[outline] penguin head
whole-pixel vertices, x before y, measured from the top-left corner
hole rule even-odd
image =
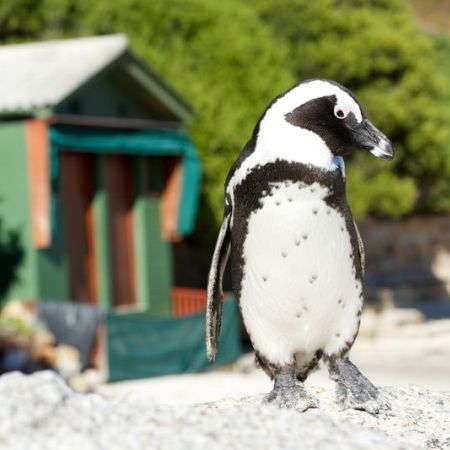
[[[303,82],[275,99],[264,113],[255,131],[256,137],[256,150],[267,156],[307,163],[327,168],[336,157],[348,156],[361,149],[367,150],[376,156],[385,159],[393,159],[393,146],[389,139],[368,120],[359,103],[350,91],[336,82],[329,80],[315,79]]]

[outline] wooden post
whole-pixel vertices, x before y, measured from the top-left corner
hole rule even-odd
[[[50,209],[50,184],[49,161],[49,146],[48,125],[46,121],[34,119],[26,121],[27,155],[30,192],[32,240],[35,247],[39,249],[43,249],[48,248],[51,242]]]

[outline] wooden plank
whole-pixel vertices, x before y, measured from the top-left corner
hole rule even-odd
[[[163,163],[164,171],[164,185],[162,195],[162,218],[161,216],[162,231],[164,239],[174,242],[180,241],[182,237],[180,233],[178,233],[178,219],[179,203],[181,195],[182,169],[182,162],[180,157],[176,156],[164,157]]]
[[[50,245],[51,239],[50,208],[50,185],[49,162],[49,147],[48,126],[47,122],[40,120],[27,120],[26,125],[27,154],[31,207],[31,217],[32,241],[35,247],[41,249],[45,249]]]
[[[149,209],[148,186],[148,176],[146,168],[146,157],[140,156],[135,158],[135,177],[136,199],[134,206],[135,245],[136,253],[137,293],[137,301],[141,309],[150,309],[150,304],[151,292],[149,283],[150,279],[148,275],[150,271],[150,258],[148,240],[148,233],[151,232],[149,224]]]
[[[171,245],[167,240],[163,239],[161,228],[161,195],[164,186],[162,157],[145,157],[146,166],[147,192],[147,224],[146,239],[148,255],[148,271],[147,275],[150,296],[149,303],[149,310],[153,315],[164,316],[166,317],[171,316],[171,290],[173,282],[172,277],[172,250]]]
[[[108,195],[111,257],[113,280],[113,300],[114,306],[136,304],[136,275],[134,241],[134,220],[133,216],[134,190],[133,159],[122,155],[106,155],[105,160],[105,184]]]
[[[97,278],[97,296],[100,305],[109,310],[113,306],[112,291],[112,277],[110,261],[109,235],[108,208],[107,195],[105,186],[104,161],[104,156],[96,155],[96,180],[97,186],[93,202],[95,235],[96,268]]]
[[[92,183],[91,188],[92,189],[89,193],[89,202],[86,206],[85,219],[86,241],[86,268],[88,276],[89,301],[92,303],[98,303],[97,290],[97,277],[96,262],[95,239],[95,226],[94,205],[93,201],[95,192],[94,187],[94,183]],[[93,166],[92,161],[90,165],[90,173],[93,177],[95,169]]]
[[[73,152],[62,152],[60,156],[61,182],[63,201],[65,231],[68,254],[71,292],[71,296],[75,301],[97,303],[97,287],[94,220],[93,199],[95,192],[95,161],[93,155]]]

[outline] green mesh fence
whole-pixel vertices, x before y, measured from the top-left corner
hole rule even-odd
[[[109,380],[113,381],[201,371],[211,367],[206,357],[205,340],[205,314],[203,313],[177,318],[155,318],[144,313],[122,314],[109,313],[107,321],[109,371]],[[240,338],[240,326],[238,306],[236,301],[232,299],[224,303],[223,308],[222,323],[220,339],[220,348],[215,365],[219,365],[235,361],[242,353]]]

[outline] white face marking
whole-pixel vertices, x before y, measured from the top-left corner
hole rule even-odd
[[[311,185],[289,182],[272,184],[272,195],[263,198],[262,208],[251,213],[248,224],[248,232],[244,246],[244,266],[240,300],[244,321],[256,348],[273,363],[283,364],[291,362],[293,355],[298,352],[299,362],[307,363],[306,359],[320,349],[331,355],[346,347],[346,342],[351,340],[357,329],[362,287],[355,274],[351,256],[352,248],[344,217],[334,209],[329,207],[324,200],[329,193],[328,189],[318,183]]]
[[[335,158],[324,141],[314,132],[292,125],[286,121],[285,116],[296,108],[313,99],[328,96],[335,95],[337,99],[337,106],[345,111],[353,113],[359,123],[362,119],[362,113],[359,106],[348,93],[331,83],[321,80],[314,80],[301,84],[292,89],[270,107],[261,121],[255,150],[242,164],[235,172],[226,189],[234,203],[233,189],[247,176],[248,171],[257,165],[263,165],[278,159],[293,162],[297,162],[318,167],[324,170],[335,170],[338,166],[342,171],[343,166],[340,160]]]
[[[357,121],[362,122],[362,113],[359,106],[348,93],[342,90],[337,86],[326,81],[314,80],[309,82],[298,85],[277,101],[269,108],[261,122],[256,145],[256,150],[260,155],[272,159],[277,157],[280,159],[314,165],[326,170],[333,170],[332,161],[333,156],[325,143],[319,136],[312,132],[293,125],[286,121],[285,116],[296,108],[314,99],[327,96],[336,96],[338,108],[348,113],[353,112]]]

